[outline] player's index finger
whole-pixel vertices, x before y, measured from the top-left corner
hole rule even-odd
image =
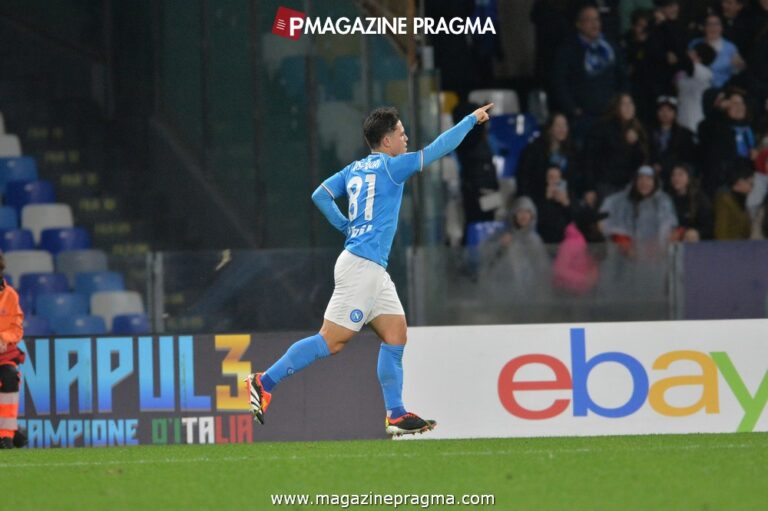
[[[486,111],[488,110],[494,106],[494,103],[490,103],[480,108],[484,111]]]

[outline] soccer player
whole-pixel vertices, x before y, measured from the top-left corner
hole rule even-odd
[[[488,111],[494,104],[488,104],[476,110],[419,152],[406,152],[408,139],[396,108],[379,108],[370,113],[363,125],[364,137],[372,152],[368,156],[352,163],[323,182],[312,195],[313,201],[333,226],[346,235],[345,246],[334,267],[335,288],[324,315],[324,321],[319,333],[295,342],[283,356],[264,372],[252,374],[245,380],[250,394],[250,405],[255,420],[262,424],[275,386],[284,379],[320,359],[339,353],[365,323],[381,338],[377,369],[386,408],[386,432],[391,435],[415,434],[433,429],[437,423],[407,411],[402,400],[403,371],[402,361],[407,329],[405,315],[393,282],[386,270],[389,254],[396,229],[405,181],[416,172],[454,150],[474,126],[489,120]],[[346,195],[348,202],[348,215],[343,215],[334,201]]]

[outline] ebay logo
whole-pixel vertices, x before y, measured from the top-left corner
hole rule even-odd
[[[626,353],[616,351],[600,353],[587,359],[585,329],[575,328],[570,331],[571,358],[569,367],[560,359],[546,354],[530,354],[511,359],[501,370],[498,381],[499,398],[504,408],[515,417],[532,420],[545,420],[561,415],[571,406],[575,417],[584,417],[590,413],[607,418],[622,418],[635,413],[647,403],[658,414],[670,417],[684,417],[703,411],[707,414],[720,414],[720,388],[718,375],[721,375],[743,410],[744,414],[737,431],[746,432],[753,430],[768,402],[768,369],[754,394],[747,387],[739,372],[726,352],[703,352],[691,350],[672,351],[660,354],[652,364],[653,376],[680,361],[697,364],[701,369],[693,374],[655,377],[651,382],[650,372],[639,360]],[[591,372],[602,364],[617,364],[627,371],[632,381],[630,396],[621,406],[605,407],[594,401],[590,395],[587,384]],[[569,398],[553,399],[547,408],[532,410],[521,405],[517,396],[526,393],[553,390],[573,391]],[[696,386],[701,388],[700,397],[696,402],[682,406],[670,404],[666,398],[667,391],[682,386]],[[553,378],[545,381],[516,380],[519,369],[532,364],[547,366],[553,373]]]

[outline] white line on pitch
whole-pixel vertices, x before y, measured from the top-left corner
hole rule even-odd
[[[416,453],[407,453],[389,452],[374,454],[370,453],[362,454],[323,454],[304,456],[256,456],[173,458],[130,460],[48,462],[42,463],[0,463],[0,468],[76,467],[155,464],[226,462],[253,460],[268,461],[322,459],[392,458],[420,457],[425,455]],[[539,454],[551,456],[562,454],[601,452],[631,451],[635,452],[665,450],[731,449],[764,448],[764,446],[748,444],[727,444],[712,446],[697,444],[683,446],[661,446],[644,448],[638,447],[615,447],[602,449],[588,448],[560,449],[537,449],[515,450],[485,451],[452,451],[439,453],[438,456],[449,457],[522,455]]]

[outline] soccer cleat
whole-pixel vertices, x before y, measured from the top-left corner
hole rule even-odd
[[[423,433],[434,429],[437,424],[435,420],[425,420],[412,413],[408,413],[396,419],[386,418],[385,423],[386,429],[386,433],[393,436],[400,436],[410,434]]]
[[[0,449],[11,449],[14,447],[13,443],[13,439],[10,437],[4,437],[0,438]]]
[[[251,411],[255,421],[257,421],[261,424],[264,424],[264,414],[268,407],[271,400],[271,393],[265,390],[261,382],[261,375],[264,373],[253,373],[244,380],[248,387],[250,398],[250,403]]]
[[[22,448],[28,445],[28,438],[23,430],[20,429],[15,431],[14,436],[12,441],[14,448]]]

